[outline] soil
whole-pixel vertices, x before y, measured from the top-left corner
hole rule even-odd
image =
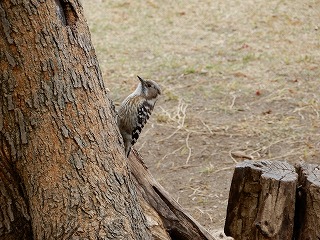
[[[223,228],[224,224],[230,184],[235,165],[245,159],[258,160],[284,160],[293,164],[300,161],[320,163],[320,66],[320,2],[312,0],[293,1],[287,0],[250,0],[246,1],[230,0],[152,1],[113,1],[93,0],[83,2],[85,13],[91,30],[92,38],[99,60],[103,76],[110,91],[110,97],[117,107],[128,94],[135,89],[138,82],[136,75],[157,81],[161,85],[163,92],[153,114],[135,147],[140,152],[153,175],[178,202],[191,213],[194,218],[211,231]]]

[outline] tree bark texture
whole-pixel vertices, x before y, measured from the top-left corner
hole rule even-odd
[[[285,162],[275,161],[244,161],[236,166],[232,181],[229,197],[225,227],[225,231],[226,235],[231,236],[235,239],[260,240],[268,239],[279,240],[291,240],[293,235],[294,218],[295,210],[295,196],[298,177],[293,166]]]
[[[299,175],[299,186],[297,190],[297,194],[295,230],[296,235],[295,239],[300,240],[305,240],[320,239],[320,165],[312,164],[300,163],[297,167],[297,171]]]
[[[130,155],[129,165],[137,187],[144,211],[145,215],[148,220],[148,226],[151,230],[154,239],[164,240],[168,239],[179,240],[190,240],[194,239],[199,240],[212,240],[216,239],[212,236],[175,201],[152,176],[143,162],[143,160],[136,151],[132,151],[135,153]],[[158,214],[154,214],[155,211]]]
[[[141,207],[138,201],[137,193],[130,176],[119,133],[115,123],[115,113],[108,98],[105,84],[102,79],[95,52],[92,46],[89,32],[79,1],[55,0],[50,1],[40,0],[25,1],[21,0],[1,0],[0,7],[0,161],[0,239],[151,239]]]

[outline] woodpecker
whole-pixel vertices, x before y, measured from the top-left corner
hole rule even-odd
[[[137,76],[140,82],[134,92],[129,95],[122,103],[118,111],[117,123],[124,142],[125,150],[126,157],[128,157],[132,146],[136,143],[143,128],[150,116],[154,108],[156,102],[161,92],[160,86],[154,81],[150,80],[145,80],[138,76]]]

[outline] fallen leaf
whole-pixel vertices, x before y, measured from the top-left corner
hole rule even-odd
[[[249,155],[242,151],[233,151],[235,152],[231,152],[232,157],[247,159],[253,160],[253,156]]]

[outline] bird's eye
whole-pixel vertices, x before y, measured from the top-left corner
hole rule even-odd
[[[148,83],[145,85],[149,88],[152,86],[150,85],[152,84]]]

